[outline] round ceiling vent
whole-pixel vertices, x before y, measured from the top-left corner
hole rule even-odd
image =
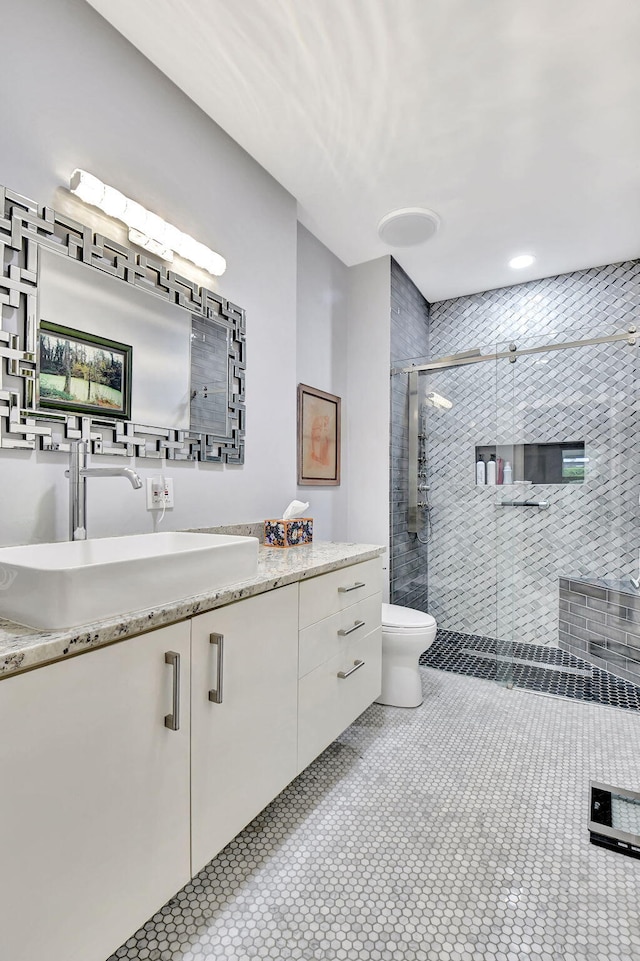
[[[441,222],[439,216],[434,212],[428,209],[419,207],[407,207],[390,212],[381,219],[378,225],[378,233],[381,240],[389,246],[406,247],[420,244],[430,239],[438,230]]]

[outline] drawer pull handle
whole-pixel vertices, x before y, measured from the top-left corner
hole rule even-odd
[[[364,582],[356,582],[352,585],[347,587],[339,587],[338,590],[339,593],[347,593],[352,591],[366,586]]]
[[[164,723],[167,728],[173,731],[178,731],[180,726],[180,654],[176,652],[170,651],[165,653],[165,663],[172,666],[173,670],[172,703],[172,713],[165,716]]]
[[[210,633],[210,644],[216,645],[217,651],[216,675],[217,679],[217,687],[208,691],[208,696],[209,701],[220,704],[223,700],[223,677],[224,635],[217,633]]]
[[[337,675],[338,678],[343,679],[347,678],[355,672],[365,664],[365,661],[361,660],[355,660],[354,665],[351,669],[345,672],[340,670]]]
[[[365,626],[365,621],[360,620],[356,620],[351,628],[345,629],[339,629],[337,632],[339,636],[347,636],[355,631],[360,628]]]

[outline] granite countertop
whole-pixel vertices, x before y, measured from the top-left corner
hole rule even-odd
[[[258,574],[247,580],[213,591],[192,596],[162,607],[138,611],[65,630],[43,631],[0,619],[0,679],[13,674],[161,627],[257,594],[380,556],[384,549],[378,546],[349,543],[321,542],[287,549],[258,548]]]

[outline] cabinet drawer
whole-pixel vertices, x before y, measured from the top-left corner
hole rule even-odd
[[[363,638],[348,643],[345,650],[300,679],[299,688],[298,772],[302,770],[370,705],[381,692],[381,627]],[[354,661],[364,661],[363,665],[345,678],[338,677],[338,672],[348,673],[354,666]]]
[[[382,596],[379,592],[341,611],[311,625],[299,632],[299,676],[303,677],[324,662],[343,652],[349,643],[364,637],[380,627]]]
[[[375,558],[368,561],[325,574],[300,583],[299,608],[299,625],[301,629],[340,611],[373,594],[381,592],[382,575],[380,558]]]

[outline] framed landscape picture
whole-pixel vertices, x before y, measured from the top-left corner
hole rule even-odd
[[[297,455],[298,473],[297,484],[303,486],[335,486],[340,484],[340,461],[341,401],[340,397],[299,383],[297,402]]]
[[[130,415],[131,391],[132,347],[88,333],[41,321],[39,328],[38,347],[37,403],[42,408],[128,419]]]

